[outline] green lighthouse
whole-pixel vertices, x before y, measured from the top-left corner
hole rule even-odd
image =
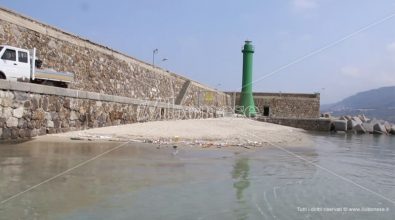
[[[252,91],[252,78],[253,62],[253,58],[254,48],[250,41],[246,40],[248,41],[245,41],[244,47],[242,51],[243,55],[243,72],[242,85],[242,89],[240,97],[240,107],[241,107],[243,112],[241,112],[247,116],[254,117],[256,114],[254,101]]]

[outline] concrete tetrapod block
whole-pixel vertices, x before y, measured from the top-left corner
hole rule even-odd
[[[395,135],[395,125],[392,125],[390,133]]]
[[[346,116],[342,116],[338,119],[341,120],[348,120],[350,119]]]
[[[362,124],[357,124],[353,129],[357,132],[355,133],[362,134],[366,133],[366,130]]]
[[[352,117],[352,120],[358,123],[358,124],[362,124],[364,122],[358,117]]]
[[[391,131],[392,126],[389,122],[385,121],[384,124],[385,130],[386,128],[387,133],[390,133]]]
[[[378,134],[387,134],[387,131],[384,125],[379,123],[375,123],[373,127],[373,133]]]
[[[360,115],[358,116],[362,122],[368,122],[369,121],[368,117],[367,119],[365,115]]]
[[[353,130],[356,125],[358,125],[362,124],[362,122],[358,122],[353,120],[348,120],[347,125],[347,129],[349,130]]]
[[[364,127],[367,132],[372,133],[373,133],[374,129],[373,128],[373,124],[371,123],[365,122],[361,125]]]
[[[347,131],[347,121],[345,120],[335,120],[331,123],[333,123],[335,130],[336,131]]]

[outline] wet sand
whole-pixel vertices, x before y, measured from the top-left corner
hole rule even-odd
[[[279,144],[283,146],[299,146],[308,144],[310,139],[309,135],[303,130],[290,127],[261,122],[244,118],[217,118],[215,119],[200,119],[188,120],[166,121],[159,121],[98,128],[81,131],[77,131],[40,137],[40,139],[53,138],[67,138],[71,140],[94,140],[123,141],[152,143],[164,145],[169,144],[175,144],[193,146],[199,146],[204,148],[213,147],[243,147],[247,148],[267,146],[274,144]]]

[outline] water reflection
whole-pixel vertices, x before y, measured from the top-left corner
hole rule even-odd
[[[0,143],[0,202],[39,183],[55,175],[112,147],[115,143],[111,143],[104,145],[100,145],[92,143],[79,142],[73,143],[63,142],[29,141],[31,142],[7,143],[4,142]],[[52,182],[57,184],[45,184],[40,188],[46,190],[31,191],[35,193],[26,193],[21,197],[0,205],[0,219],[45,219],[48,212],[53,212],[60,213],[66,210],[71,210],[74,208],[92,204],[96,199],[94,191],[97,188],[89,188],[89,193],[84,194],[88,185],[82,184],[75,184],[75,177],[81,175],[77,172],[57,178]],[[58,206],[54,204],[58,201],[65,200],[71,200],[78,197],[78,202],[74,202],[69,205]],[[94,181],[83,181],[91,183],[88,186],[99,185],[104,182],[98,178],[92,178]],[[64,187],[67,193],[58,193],[58,189]],[[93,169],[87,166],[86,170]]]
[[[234,165],[232,173],[232,177],[234,181],[233,186],[236,191],[236,195],[238,206],[235,210],[236,215],[238,220],[243,220],[247,219],[248,215],[248,211],[247,209],[248,207],[246,201],[244,197],[244,191],[250,186],[250,182],[248,178],[250,169],[249,164],[249,159],[247,158],[241,158],[237,160],[235,165]]]
[[[163,220],[206,219],[308,219],[334,219],[340,216],[346,219],[393,219],[394,211],[391,204],[381,198],[337,177],[330,173],[315,166],[321,166],[391,199],[395,198],[395,138],[390,136],[352,135],[318,135],[314,137],[314,147],[296,148],[285,148],[291,152],[305,158],[309,163],[293,155],[275,148],[267,148],[248,153],[238,154],[224,150],[190,150],[180,151],[176,158],[170,155],[172,147],[157,149],[155,145],[141,144],[130,144],[68,173],[0,206],[0,219],[159,219]],[[33,141],[16,145],[0,144],[0,199],[5,199],[118,145],[118,143],[74,142],[45,142]],[[391,211],[379,213],[356,212],[352,213],[313,213],[299,212],[296,207],[389,207]]]

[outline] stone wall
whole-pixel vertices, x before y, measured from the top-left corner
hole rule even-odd
[[[173,103],[178,96],[184,96],[182,105],[191,106],[207,105],[214,106],[227,106],[230,102],[230,97],[224,93],[216,91],[201,84],[190,80],[186,78],[153,66],[113,50],[52,27],[41,23],[8,10],[0,8],[0,44],[9,45],[24,48],[37,48],[38,56],[43,62],[43,67],[53,68],[59,71],[67,71],[75,73],[75,81],[70,84],[69,88],[73,89],[127,97],[146,100],[158,100],[165,102]],[[186,94],[180,94],[184,85],[190,81],[190,85],[187,91],[182,91]]]
[[[265,106],[268,107],[269,113],[268,117],[273,118],[320,118],[320,94],[308,94],[286,93],[253,93],[254,100],[259,116],[263,116]],[[228,94],[232,96],[233,104],[237,106],[240,101],[240,92],[235,93],[229,92]]]
[[[313,131],[322,131],[326,132],[330,131],[332,121],[331,119],[319,118],[314,118],[316,119],[310,118],[305,119],[299,118],[273,118],[261,117],[257,119],[260,121],[277,124],[287,126],[304,129],[306,130]]]
[[[207,118],[218,116],[215,108],[200,108],[188,107],[161,102],[138,100],[126,97],[108,95],[97,93],[46,86],[38,85],[30,83],[10,82],[11,81],[0,80],[0,139],[9,139],[28,138],[40,135],[108,126],[158,120]]]

